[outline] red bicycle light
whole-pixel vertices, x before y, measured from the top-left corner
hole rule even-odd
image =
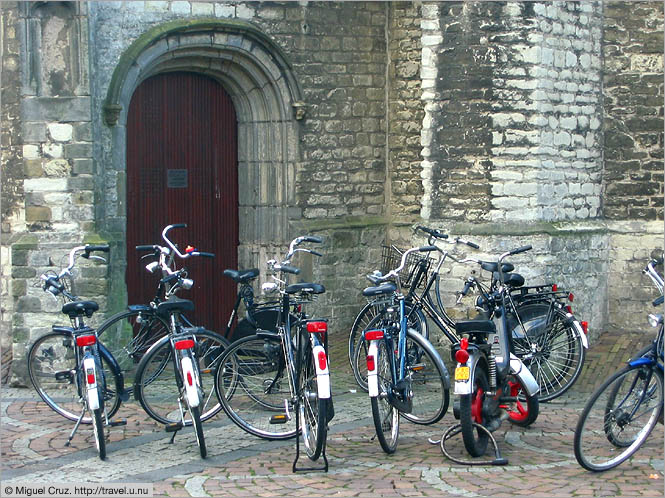
[[[93,374],[88,374],[87,377],[87,383],[90,385],[94,385],[95,383],[95,375]]]
[[[469,354],[467,350],[465,349],[460,349],[456,351],[455,356],[456,361],[461,364],[465,364],[468,360],[469,358]]]
[[[319,369],[321,370],[325,370],[327,365],[327,360],[326,356],[325,351],[319,351],[318,356]]]
[[[573,302],[574,298],[574,296],[572,292],[568,294],[568,300],[571,302]]]
[[[587,334],[588,334],[588,321],[581,321],[580,324],[584,333]]]
[[[310,322],[307,322],[307,332],[312,333],[323,333],[327,332],[327,322],[323,321],[314,321]]]
[[[460,344],[460,350],[462,350],[466,351],[468,348],[468,338],[465,337],[461,339]]]
[[[365,332],[365,339],[368,340],[378,340],[383,338],[384,336],[384,331],[382,330],[370,330]]]
[[[196,251],[195,247],[188,245],[185,250],[185,253],[191,253],[195,251]]]
[[[79,336],[76,338],[76,342],[77,346],[81,347],[88,346],[92,345],[96,343],[96,336],[94,335],[86,335],[84,336]]]
[[[369,371],[374,371],[376,366],[375,363],[375,359],[373,355],[368,355],[366,358],[367,367]]]
[[[556,284],[552,284],[552,291],[555,292],[558,290],[558,285]]]
[[[190,371],[188,371],[187,374],[187,381],[190,386],[193,386],[193,380],[192,375]]]
[[[194,341],[190,339],[185,339],[187,340],[182,340],[175,342],[175,349],[178,350],[190,349],[194,347]]]
[[[572,308],[570,305],[566,305],[565,308],[567,311],[567,312],[572,314],[573,313]]]

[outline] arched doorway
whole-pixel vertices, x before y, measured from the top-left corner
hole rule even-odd
[[[167,72],[150,77],[139,85],[132,96],[127,119],[127,230],[126,243],[127,265],[125,274],[129,303],[146,303],[153,299],[159,275],[151,276],[143,267],[152,260],[139,259],[144,254],[136,251],[136,245],[161,243],[161,231],[167,224],[186,223],[188,227],[171,230],[169,237],[183,252],[189,244],[202,251],[215,253],[215,259],[201,258],[176,261],[178,267],[185,266],[196,285],[191,291],[182,291],[179,296],[195,301],[196,309],[192,315],[196,324],[223,333],[235,298],[236,284],[221,274],[225,268],[237,268],[238,236],[238,195],[237,122],[235,110],[230,97],[221,85],[213,79],[193,72]]]

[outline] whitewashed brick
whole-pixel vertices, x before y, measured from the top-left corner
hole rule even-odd
[[[69,124],[63,123],[52,123],[48,125],[48,131],[50,136],[54,141],[59,142],[63,142],[70,141],[73,136],[73,126]]]

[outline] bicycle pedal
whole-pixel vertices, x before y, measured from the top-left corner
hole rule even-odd
[[[71,371],[69,370],[65,370],[67,371],[60,371],[55,373],[54,375],[56,380],[58,381],[67,380],[71,381],[73,379],[73,375]]]
[[[180,422],[174,422],[176,423],[171,423],[166,425],[165,427],[165,431],[168,432],[176,432],[183,428],[183,424]]]
[[[414,364],[416,365],[412,365],[408,368],[412,371],[421,371],[425,369],[425,365],[423,364]]]
[[[124,419],[121,419],[109,421],[108,425],[111,427],[114,427],[123,426],[127,424],[127,420],[123,418]]]
[[[285,414],[280,414],[278,415],[273,415],[270,419],[270,424],[284,424],[288,422],[289,421],[289,417]]]

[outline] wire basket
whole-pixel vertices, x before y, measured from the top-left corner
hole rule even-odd
[[[410,287],[415,283],[417,287],[424,287],[427,281],[427,276],[432,263],[432,258],[423,254],[414,252],[408,255],[403,269],[399,273],[400,281],[403,287]],[[382,246],[382,265],[381,270],[384,275],[388,272],[398,267],[401,261],[402,256],[405,251],[400,249],[393,245],[388,246]],[[424,272],[422,276],[417,282],[413,282],[420,264],[422,264]]]

